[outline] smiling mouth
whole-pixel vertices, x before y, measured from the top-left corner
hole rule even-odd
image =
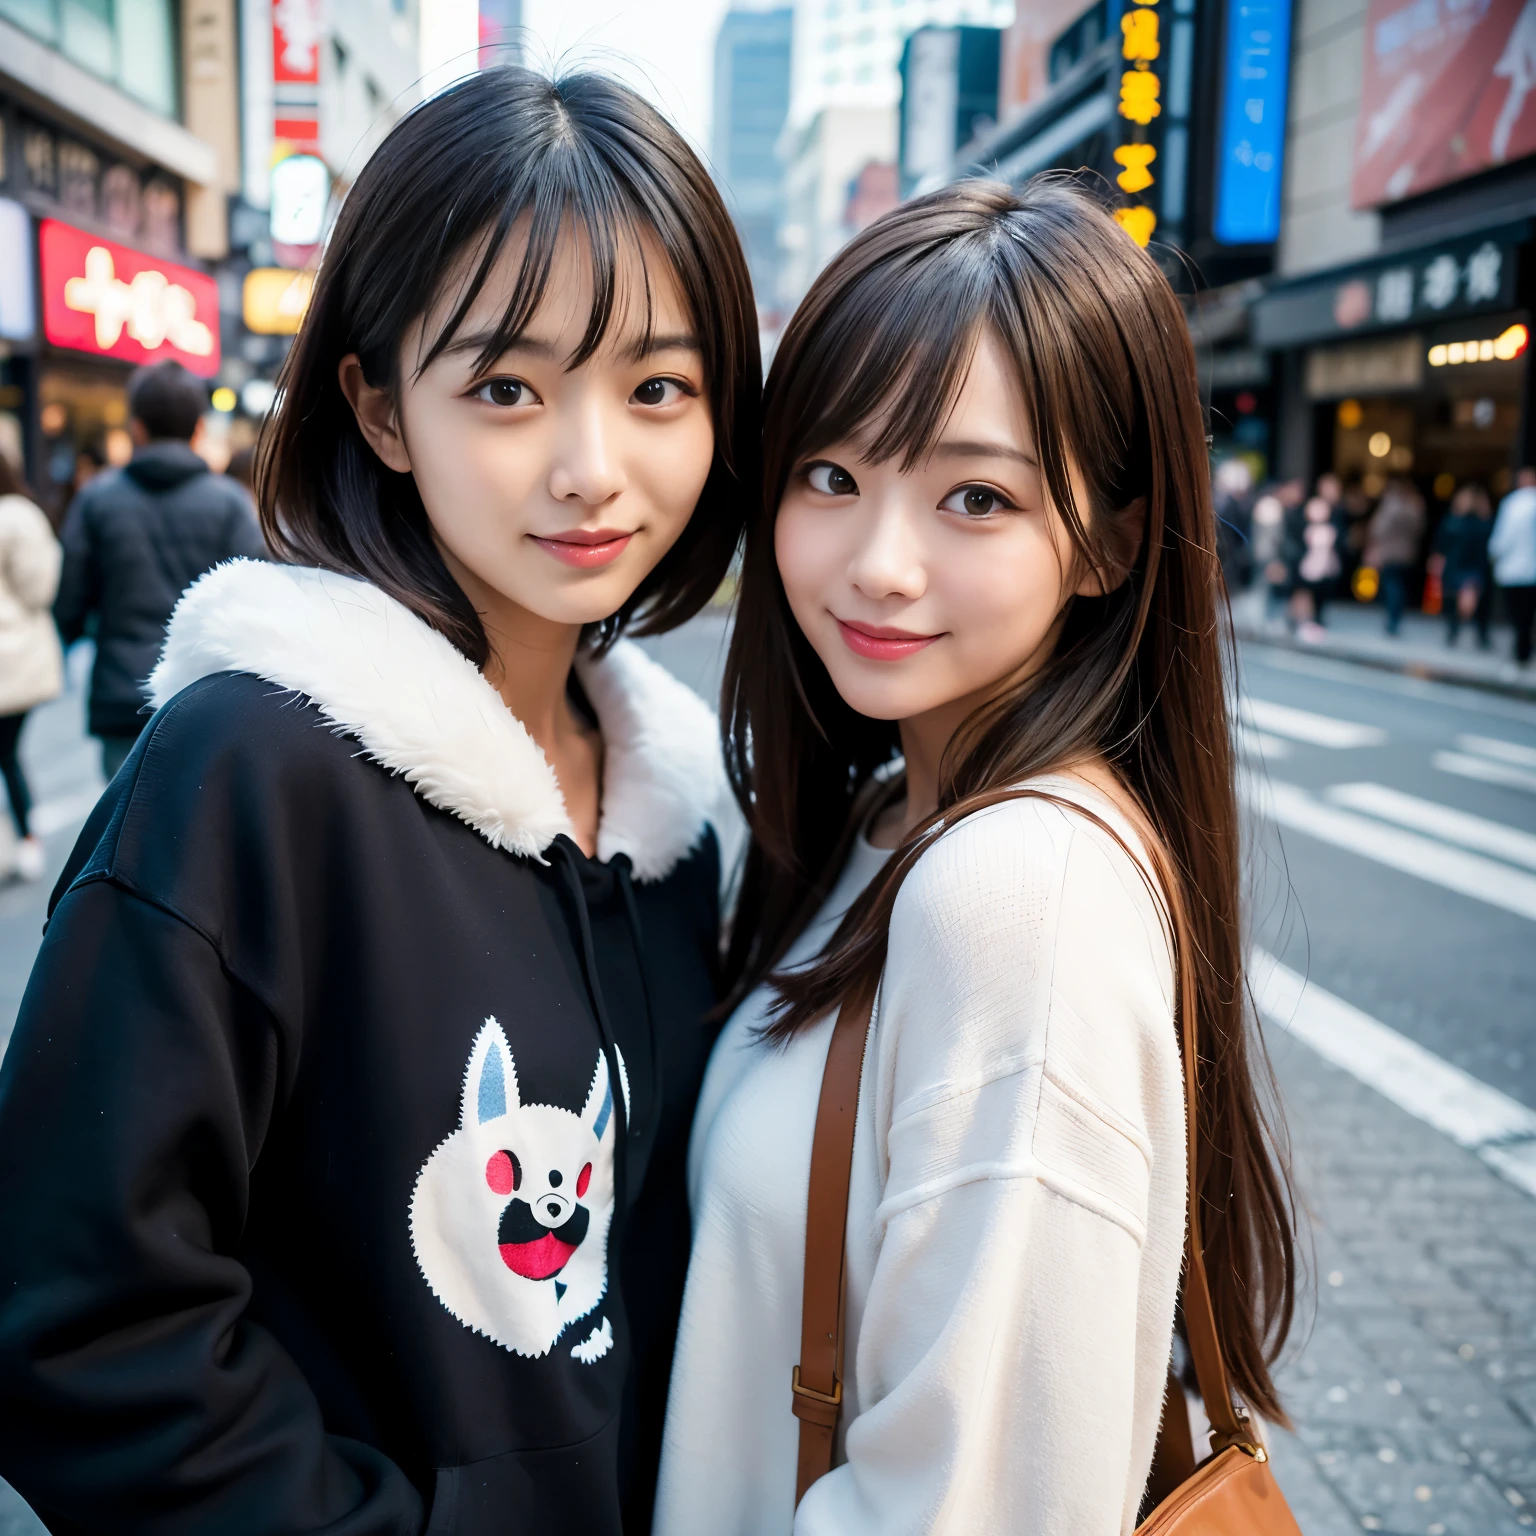
[[[593,569],[608,565],[621,555],[635,533],[606,529],[591,531],[576,529],[557,536],[546,537],[528,535],[534,542],[563,564],[580,569]]]
[[[866,659],[883,660],[898,660],[915,654],[941,638],[941,634],[920,635],[890,627],[870,625],[857,625],[838,619],[837,624],[844,643],[857,655]]]

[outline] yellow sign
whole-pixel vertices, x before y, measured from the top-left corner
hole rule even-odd
[[[1113,152],[1113,159],[1124,168],[1116,177],[1117,183],[1122,190],[1128,193],[1136,193],[1153,184],[1154,179],[1148,167],[1156,157],[1156,149],[1153,145],[1132,143],[1119,146]]]
[[[1527,327],[1517,323],[1509,327],[1496,338],[1484,338],[1438,345],[1429,348],[1427,359],[1432,367],[1491,361],[1511,361],[1523,354],[1529,342],[1530,333]]]
[[[1123,36],[1122,55],[1126,60],[1149,63],[1159,57],[1159,18],[1154,10],[1139,10],[1125,13],[1120,20]]]
[[[292,335],[297,333],[310,301],[314,279],[313,273],[279,268],[256,268],[247,275],[243,289],[243,317],[246,328],[257,334]]]
[[[1127,208],[1116,210],[1113,216],[1139,246],[1146,248],[1156,227],[1157,220],[1155,211],[1143,205],[1138,205]]]
[[[1161,114],[1159,77],[1149,70],[1133,70],[1122,73],[1119,107],[1119,114],[1144,127]]]

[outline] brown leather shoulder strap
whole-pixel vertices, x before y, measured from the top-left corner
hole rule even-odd
[[[800,1362],[792,1376],[792,1408],[800,1422],[796,1505],[811,1484],[831,1469],[835,1430],[842,1399],[846,1224],[858,1098],[873,995],[845,1003],[834,1023],[821,1085],[813,1139],[807,1217]]]

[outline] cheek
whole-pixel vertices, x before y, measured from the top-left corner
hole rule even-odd
[[[775,559],[791,610],[804,624],[807,613],[823,606],[826,586],[839,563],[835,540],[835,528],[829,525],[829,519],[815,510],[798,506],[791,498],[782,503],[774,528]]]
[[[1024,524],[1003,529],[999,537],[964,540],[970,548],[951,550],[951,558],[934,563],[933,587],[940,588],[947,624],[963,652],[983,653],[1001,675],[1025,661],[1043,642],[1068,595],[1056,554],[1041,528]]]

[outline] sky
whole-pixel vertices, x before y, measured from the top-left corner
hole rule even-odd
[[[712,62],[715,37],[730,0],[523,0],[525,56],[530,64],[542,69],[585,62],[621,76],[660,106],[701,152],[707,150],[711,116]],[[472,66],[476,24],[476,0],[422,0],[422,63],[428,95]]]

